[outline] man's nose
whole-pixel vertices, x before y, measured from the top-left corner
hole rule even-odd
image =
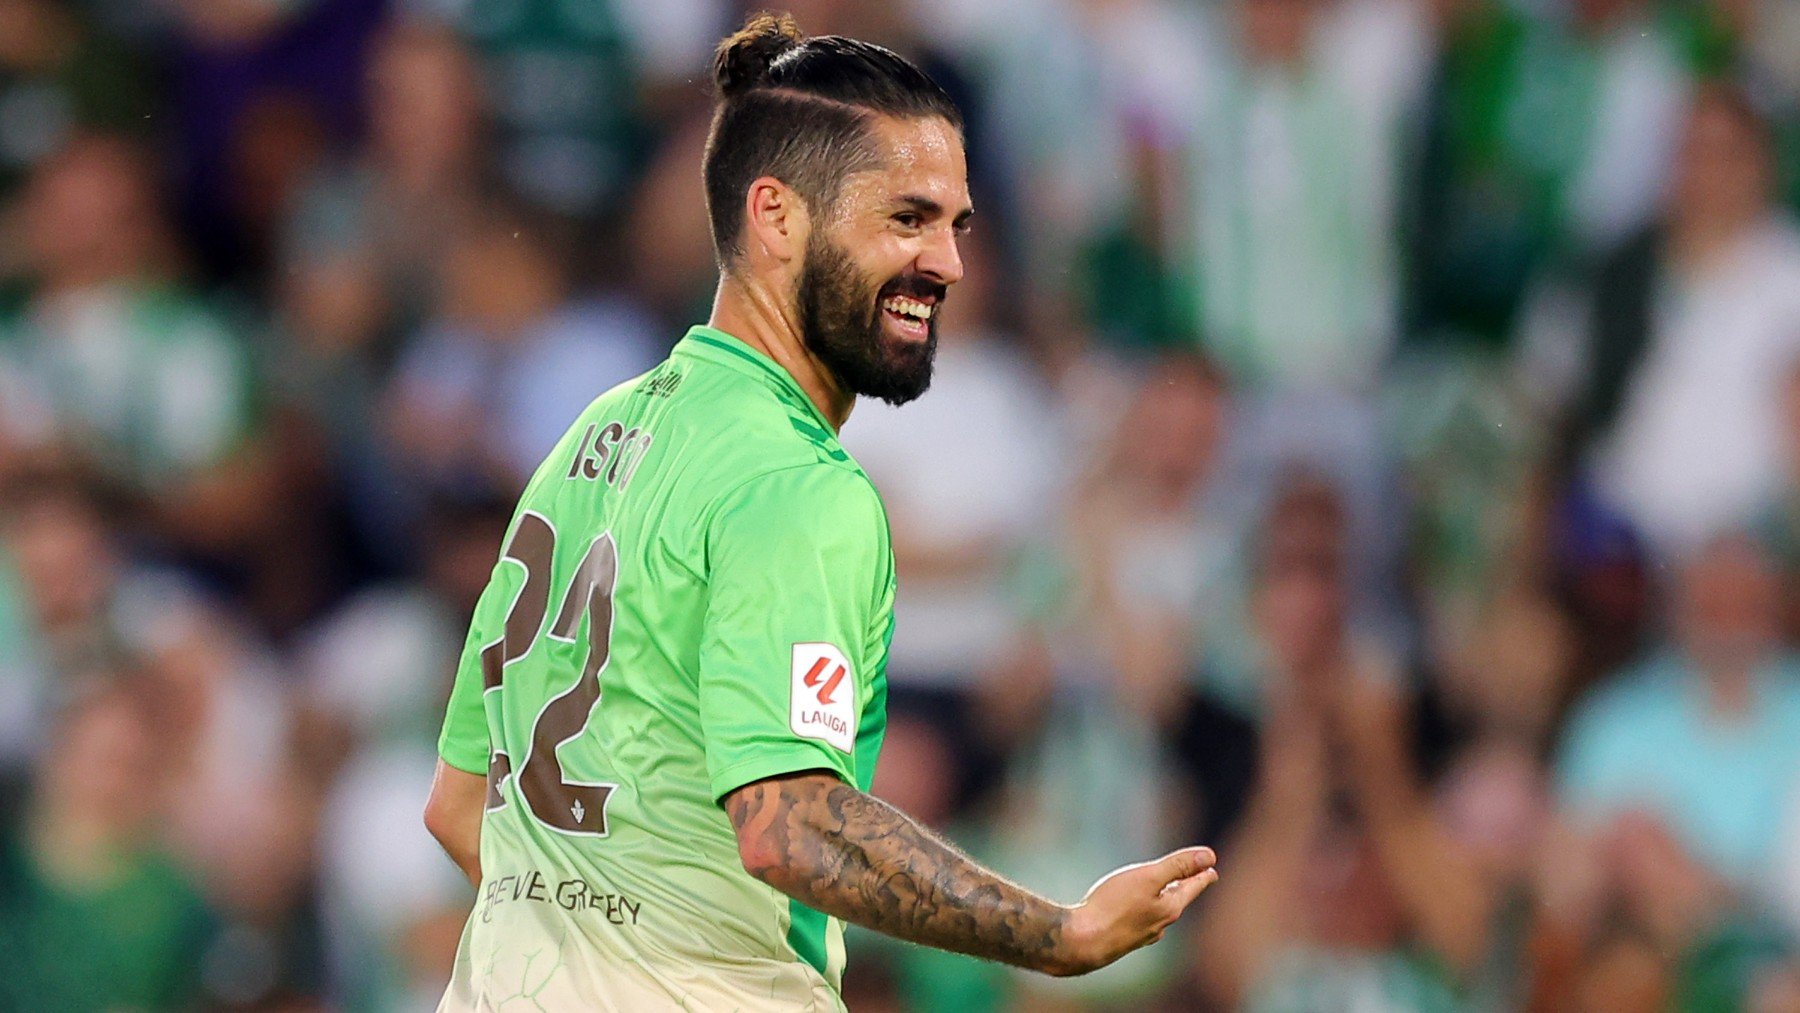
[[[946,286],[954,284],[962,278],[964,269],[954,232],[945,229],[932,238],[921,252],[916,262],[919,272]]]

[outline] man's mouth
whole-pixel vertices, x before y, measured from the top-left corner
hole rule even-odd
[[[927,300],[896,294],[888,296],[881,301],[880,306],[883,312],[901,333],[910,337],[924,338],[929,332],[929,324],[939,305],[936,299]]]

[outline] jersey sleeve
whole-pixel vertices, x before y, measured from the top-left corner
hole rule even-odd
[[[482,640],[475,626],[480,620],[482,610],[479,606],[461,654],[438,742],[438,755],[448,765],[464,772],[486,775],[490,753],[489,730],[485,713],[480,657]]]
[[[713,512],[706,528],[708,599],[699,658],[699,705],[710,786],[715,799],[757,779],[809,769],[826,769],[855,784],[857,733],[879,659],[870,657],[869,634],[882,602],[888,549],[886,526],[875,491],[864,476],[850,470],[821,464],[796,467],[758,477],[726,495]]]

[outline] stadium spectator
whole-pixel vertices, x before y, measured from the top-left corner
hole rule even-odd
[[[621,200],[643,158],[648,134],[643,115],[645,79],[642,57],[651,54],[634,49],[633,24],[652,24],[694,9],[692,2],[673,3],[660,15],[627,15],[622,9],[638,5],[601,0],[575,5],[548,3],[489,5],[407,0],[416,15],[442,17],[476,50],[481,70],[484,103],[494,123],[493,150],[504,183],[541,211],[573,219],[597,220]]]
[[[1551,1008],[1573,995],[1588,1009],[1784,1009],[1782,994],[1791,987],[1790,944],[1765,908],[1746,900],[1699,861],[1653,817],[1632,812],[1619,818],[1602,836],[1586,836],[1559,826],[1540,844],[1541,868],[1537,891],[1538,913],[1531,940],[1535,974],[1532,980],[1532,1008]]]
[[[7,570],[16,580],[20,624],[27,636],[9,642],[15,660],[31,659],[43,666],[69,665],[118,641],[113,611],[125,563],[105,512],[92,491],[77,478],[66,473],[34,472],[10,475],[3,514]]]
[[[293,509],[284,567],[293,577],[285,588],[308,606],[290,605],[290,628],[312,617],[332,597],[330,583],[394,570],[407,550],[381,516],[363,506],[382,497],[391,479],[380,427],[380,400],[403,337],[426,319],[437,299],[446,242],[464,231],[478,210],[488,164],[478,70],[472,53],[450,30],[430,22],[403,20],[386,25],[371,43],[367,75],[370,101],[368,141],[312,173],[288,208],[275,255],[279,271],[268,294],[274,302],[264,344],[288,488],[285,500]]]
[[[1780,641],[1781,587],[1767,551],[1749,535],[1724,535],[1713,540],[1682,566],[1676,591],[1672,643],[1635,668],[1594,689],[1575,711],[1557,764],[1563,809],[1595,832],[1628,811],[1653,817],[1700,866],[1734,888],[1754,892],[1767,882],[1787,791],[1800,772],[1800,672]]]
[[[1661,193],[1689,81],[1671,18],[1636,0],[1574,3],[1563,19],[1540,17],[1504,0],[1441,0],[1431,5],[1441,21],[1439,51],[1416,133],[1419,138],[1404,200],[1407,280],[1407,337],[1422,342],[1503,346],[1513,337],[1517,312],[1538,269],[1568,258],[1582,258],[1613,245],[1647,222]]]
[[[81,129],[141,132],[161,97],[151,85],[149,59],[96,29],[91,13],[77,6],[52,0],[13,0],[0,9],[4,25],[0,50],[0,193],[13,194],[38,161],[52,154]],[[18,252],[9,250],[4,260],[11,262]]]
[[[1398,305],[1394,236],[1400,121],[1416,100],[1426,39],[1410,5],[1379,0],[1239,0],[1224,6],[1220,53],[1194,115],[1189,173],[1190,233],[1176,240],[1198,282],[1202,337],[1236,382],[1252,386],[1297,386],[1369,390],[1394,343]]]
[[[1526,26],[1530,29],[1549,28],[1548,34],[1536,34],[1534,45],[1563,51],[1559,58],[1569,70],[1573,100],[1558,96],[1568,115],[1582,117],[1588,125],[1584,132],[1545,131],[1539,122],[1536,131],[1584,137],[1587,150],[1566,161],[1563,207],[1579,250],[1603,250],[1626,239],[1654,216],[1670,175],[1671,159],[1681,137],[1683,113],[1693,85],[1680,41],[1654,0],[1578,0],[1568,6],[1566,25],[1553,18]]]
[[[163,533],[178,545],[209,556],[237,552],[263,534],[258,526],[269,510],[270,479],[257,443],[254,382],[247,346],[222,309],[181,284],[181,251],[154,186],[157,174],[145,151],[117,138],[84,136],[41,165],[25,195],[22,213],[32,252],[34,291],[23,312],[12,317],[0,356],[19,377],[18,388],[36,400],[38,436],[84,459],[89,466],[152,496]]]
[[[1780,584],[1766,551],[1749,535],[1726,535],[1710,543],[1682,568],[1675,609],[1673,647],[1589,693],[1574,712],[1556,769],[1564,832],[1545,856],[1563,871],[1542,889],[1543,919],[1538,932],[1546,966],[1539,987],[1547,995],[1618,991],[1613,973],[1628,977],[1644,996],[1662,996],[1678,1008],[1745,1008],[1751,995],[1780,988],[1772,975],[1783,954],[1776,901],[1784,867],[1780,829],[1800,776],[1800,676],[1779,640]],[[1623,921],[1605,918],[1614,909],[1623,913]]]
[[[1321,525],[1294,522],[1270,532],[1260,554],[1255,613],[1271,667],[1260,734],[1256,792],[1241,827],[1224,845],[1239,861],[1197,936],[1195,962],[1205,994],[1228,1007],[1277,1010],[1366,1003],[1404,1010],[1496,1001],[1487,991],[1508,985],[1479,974],[1496,943],[1493,930],[1500,892],[1467,846],[1452,836],[1417,778],[1402,719],[1404,697],[1381,662],[1355,650],[1344,626],[1345,590],[1339,555]]]
[[[380,486],[384,470],[378,419],[380,390],[391,355],[387,348],[388,304],[380,273],[360,256],[327,256],[287,261],[278,274],[258,349],[266,378],[263,392],[286,519],[282,541],[270,548],[283,579],[262,596],[276,606],[261,609],[277,635],[297,629],[333,603],[345,589],[391,560],[371,544],[371,532],[359,528],[350,507],[357,490]]]
[[[1069,574],[1061,605],[1066,613],[1045,626],[1069,633],[1055,643],[1067,666],[1117,677],[1137,702],[1134,708],[1160,721],[1169,720],[1185,701],[1184,689],[1204,658],[1242,656],[1231,617],[1242,613],[1237,554],[1247,526],[1247,504],[1233,501],[1238,492],[1219,476],[1230,404],[1219,373],[1205,360],[1170,356],[1147,369],[1126,408],[1096,448],[1098,455],[1070,489],[1070,505],[1054,547]]]
[[[339,767],[329,752],[312,748],[277,659],[245,628],[241,617],[199,600],[182,601],[165,589],[157,599],[137,602],[129,621],[139,628],[144,686],[158,700],[158,744],[171,779],[183,789],[169,795],[163,814],[171,847],[193,867],[224,921],[220,944],[227,954],[217,987],[240,1003],[268,1002],[317,989],[316,912],[312,895],[318,819],[325,789]]]
[[[1781,471],[1781,383],[1800,349],[1800,229],[1772,204],[1773,158],[1768,127],[1744,91],[1718,84],[1699,93],[1687,118],[1669,210],[1661,224],[1624,245],[1601,269],[1584,315],[1570,320],[1574,331],[1551,329],[1534,336],[1540,350],[1567,341],[1585,357],[1572,407],[1574,437],[1600,502],[1632,523],[1661,558],[1680,559],[1722,526],[1739,523],[1775,497]]]
[[[615,241],[620,247],[616,272],[662,319],[683,321],[704,318],[711,304],[717,283],[716,267],[710,247],[711,237],[702,178],[684,170],[701,158],[711,119],[710,110],[702,106],[690,110],[672,124],[642,177],[632,199],[625,229]]]
[[[1426,28],[1414,4],[1384,0],[1240,0],[1215,7],[1202,43],[1213,57],[1188,115],[1172,205],[1181,211],[1170,242],[1174,266],[1188,281],[1200,344],[1224,369],[1236,394],[1237,423],[1228,453],[1231,482],[1259,501],[1271,496],[1287,466],[1297,462],[1332,479],[1346,497],[1355,553],[1350,563],[1359,611],[1394,612],[1392,575],[1400,544],[1393,464],[1376,398],[1397,337],[1399,301],[1396,236],[1401,123],[1417,103],[1427,52]]]
[[[282,250],[286,264],[352,274],[378,284],[373,312],[380,324],[364,340],[394,337],[393,330],[418,323],[437,294],[437,268],[445,238],[455,234],[476,210],[491,152],[486,148],[479,73],[473,54],[451,30],[426,22],[402,21],[387,27],[373,42],[368,66],[369,136],[365,146],[320,171],[303,189],[290,215]],[[379,346],[363,353],[381,362]]]
[[[1420,742],[1422,757],[1431,769],[1454,779],[1458,765],[1472,760],[1478,768],[1495,752],[1508,758],[1504,762],[1541,755],[1552,746],[1564,708],[1571,694],[1577,644],[1575,628],[1553,599],[1520,583],[1494,592],[1475,619],[1450,631],[1447,616],[1433,634],[1444,638],[1431,681],[1425,686],[1420,727],[1429,740]]]
[[[322,927],[326,930],[335,999],[346,1009],[399,1010],[432,1008],[441,995],[473,896],[457,867],[444,863],[440,849],[418,821],[395,820],[394,814],[417,807],[417,783],[431,777],[430,753],[416,741],[365,748],[354,755],[337,780],[319,824]]]
[[[101,682],[69,687],[36,776],[29,806],[8,805],[0,852],[0,942],[7,954],[7,973],[0,976],[0,1005],[15,1009],[183,1009],[209,1000],[204,976],[216,931],[216,921],[186,870],[156,842],[158,809],[173,784],[161,750],[155,705],[125,671],[95,674]]]
[[[383,402],[383,426],[388,438],[386,487],[366,492],[398,500],[469,480],[504,487],[521,486],[595,393],[640,373],[654,363],[657,350],[650,321],[627,295],[618,292],[571,294],[557,226],[495,206],[484,210],[462,235],[451,238],[441,266],[441,298],[434,315],[404,348]],[[408,524],[418,506],[402,505]],[[392,476],[403,476],[407,484],[395,490]]]
[[[115,607],[126,566],[109,526],[109,518],[87,488],[71,476],[47,473],[16,473],[7,477],[0,507],[0,579],[5,651],[0,660],[0,760],[7,778],[19,777],[46,745],[44,727],[69,688],[60,684],[59,673],[85,665],[117,647],[120,639],[115,621]]]
[[[927,0],[916,29],[981,85],[965,106],[973,112],[972,169],[987,225],[1020,260],[1020,284],[1035,294],[1031,302],[1056,306],[1040,314],[1048,324],[1077,293],[1094,303],[1100,325],[1138,343],[1172,343],[1193,332],[1187,321],[1171,321],[1164,311],[1177,300],[1133,272],[1131,267],[1150,267],[1163,282],[1166,234],[1158,228],[1169,210],[1170,185],[1139,192],[1137,185],[1146,174],[1166,178],[1187,122],[1208,55],[1197,16],[1191,6],[1155,0],[1030,0],[975,5]],[[1170,323],[1175,334],[1151,332]]]
[[[268,273],[276,224],[292,191],[332,145],[356,135],[365,80],[359,72],[371,37],[384,17],[383,5],[357,0],[310,0],[273,6],[256,0],[221,0],[215,3],[152,4],[133,19],[162,44],[161,70],[171,94],[163,134],[178,146],[171,161],[181,217],[188,228],[189,248],[205,277],[253,288]],[[107,11],[116,22],[126,20],[115,11]]]
[[[415,747],[435,743],[439,710],[457,659],[463,615],[471,611],[488,577],[510,518],[511,505],[502,490],[472,488],[441,492],[427,504],[421,522],[423,537],[418,566],[405,578],[378,583],[357,591],[303,632],[293,644],[294,665],[306,702],[340,725],[350,744],[359,747]]]

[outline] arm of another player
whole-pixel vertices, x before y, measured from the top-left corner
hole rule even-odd
[[[480,835],[487,790],[485,777],[460,770],[439,758],[424,815],[424,824],[475,887],[480,885]]]
[[[1024,889],[977,864],[946,841],[896,809],[823,771],[807,771],[754,782],[733,791],[722,801],[736,831],[744,867],[756,878],[820,911],[902,939],[1060,976],[1088,973],[1156,940],[1217,877],[1210,848],[1186,848],[1154,861],[1121,868],[1101,879],[1078,905],[1061,905]]]

